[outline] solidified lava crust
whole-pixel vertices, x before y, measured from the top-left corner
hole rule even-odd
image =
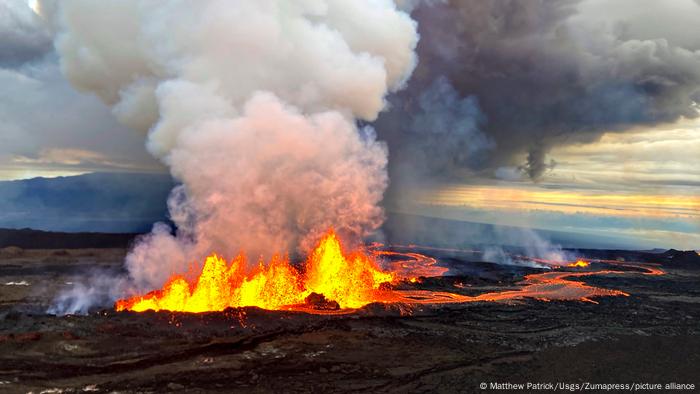
[[[697,287],[700,270],[661,264],[664,275],[654,275],[629,263],[624,268],[601,260],[615,260],[617,256],[590,256],[596,270],[616,270],[624,274],[573,276],[569,280],[591,287],[622,291],[630,296],[594,297],[597,304],[575,301],[514,298],[498,302],[483,301],[437,305],[410,303],[373,303],[343,315],[318,315],[309,313],[242,308],[199,314],[160,312],[116,312],[108,308],[82,316],[55,316],[44,313],[57,291],[78,280],[76,268],[89,262],[111,270],[121,270],[124,250],[74,250],[54,255],[52,251],[31,251],[0,261],[1,283],[27,281],[28,286],[0,285],[0,391],[37,393],[45,390],[117,392],[344,392],[348,391],[387,392],[419,391],[427,387],[438,392],[474,392],[481,381],[588,381],[637,380],[697,382],[696,367],[700,361],[700,291]],[[418,289],[434,292],[447,292],[466,297],[527,289],[527,275],[546,274],[543,270],[466,261],[452,255],[449,260],[453,275],[421,278],[420,283],[401,282],[396,289],[407,291]],[[649,264],[637,255],[620,257]]]

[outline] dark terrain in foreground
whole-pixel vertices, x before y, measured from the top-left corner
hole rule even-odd
[[[88,272],[121,272],[125,249],[28,250],[7,248],[0,250],[0,391],[7,392],[318,392],[490,392],[479,388],[480,383],[562,383],[579,384],[690,383],[700,385],[700,276],[697,254],[638,254],[621,251],[589,251],[610,258],[654,258],[667,273],[660,276],[626,275],[603,275],[581,278],[591,285],[625,291],[631,296],[597,298],[598,304],[576,301],[541,301],[532,299],[431,306],[370,304],[352,315],[323,316],[245,308],[196,315],[164,312],[118,313],[110,309],[96,310],[86,316],[55,316],[46,313],[56,294],[86,280]],[[456,274],[404,286],[471,294],[514,288],[523,276],[538,269],[471,262],[457,254],[437,255]]]

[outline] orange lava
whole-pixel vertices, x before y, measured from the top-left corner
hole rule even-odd
[[[380,289],[380,284],[394,280],[394,274],[382,271],[371,258],[360,252],[344,254],[340,242],[332,230],[326,234],[306,261],[304,274],[292,266],[287,259],[275,257],[266,266],[261,262],[252,270],[248,270],[244,256],[239,256],[229,264],[217,255],[208,256],[201,272],[195,282],[190,282],[180,275],[175,275],[169,279],[162,289],[143,295],[117,301],[115,307],[117,311],[128,310],[134,311],[159,310],[190,312],[220,311],[230,307],[256,306],[265,309],[307,309],[303,304],[311,293],[323,294],[328,300],[336,301],[341,308],[357,308],[372,302],[382,301],[387,290]]]
[[[445,267],[438,266],[436,259],[419,253],[409,252],[401,252],[381,250],[376,248],[383,246],[379,244],[374,244],[372,254],[379,257],[388,257],[392,260],[385,261],[388,270],[394,273],[400,278],[405,278],[414,283],[418,281],[418,277],[432,277],[444,275],[449,269]]]
[[[584,268],[589,266],[590,264],[589,262],[582,260],[578,260],[575,262],[571,263],[567,265],[567,267],[580,268]]]
[[[568,279],[596,275],[627,275],[631,274],[660,275],[665,272],[651,264],[629,263],[607,260],[595,260],[600,263],[632,268],[637,271],[622,271],[608,270],[575,272],[567,271],[553,271],[528,275],[511,290],[489,292],[473,296],[453,293],[422,290],[398,290],[391,287],[401,281],[415,287],[422,282],[421,277],[441,276],[449,270],[437,265],[437,259],[414,252],[400,252],[380,250],[381,244],[375,244],[370,247],[371,256],[359,251],[345,252],[337,236],[330,229],[306,260],[303,270],[296,269],[287,259],[275,257],[267,264],[260,263],[252,269],[248,269],[242,254],[229,263],[215,254],[207,258],[198,277],[191,281],[180,275],[173,275],[162,288],[143,295],[117,301],[115,307],[117,311],[128,310],[132,311],[161,310],[189,312],[221,311],[229,307],[257,306],[264,309],[300,311],[319,314],[345,314],[371,303],[434,304],[477,302],[482,301],[492,302],[528,298],[543,300],[576,300],[595,303],[593,298],[605,296],[629,296],[623,291],[590,286],[582,282]],[[306,301],[312,293],[324,295],[325,300],[338,302],[336,307],[320,307]],[[571,267],[589,267],[590,263],[583,260],[564,265]],[[380,269],[374,258],[387,258],[384,264],[389,270]],[[558,267],[559,263],[547,261],[551,266]]]
[[[598,303],[592,298],[604,296],[629,296],[629,294],[618,290],[600,288],[588,285],[582,282],[567,280],[567,278],[586,276],[596,274],[618,274],[623,272],[613,271],[599,271],[597,272],[574,273],[570,272],[550,272],[538,274],[527,275],[521,283],[522,287],[517,290],[482,294],[476,297],[477,300],[496,301],[517,298],[533,298],[546,301],[557,300],[577,300],[587,302]]]

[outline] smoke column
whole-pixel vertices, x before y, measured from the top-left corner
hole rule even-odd
[[[617,0],[613,6],[602,0],[559,0],[537,1],[515,0],[404,0],[404,5],[413,7],[412,16],[419,24],[420,41],[417,51],[420,61],[408,88],[392,98],[393,110],[382,113],[376,128],[381,139],[386,141],[392,153],[390,166],[391,186],[399,194],[419,181],[439,177],[458,182],[478,177],[499,178],[505,173],[538,180],[556,167],[548,155],[552,147],[597,141],[604,133],[620,132],[674,122],[682,118],[694,119],[700,117],[700,38],[694,32],[700,23],[700,7],[691,0],[664,1]],[[472,122],[477,119],[476,128],[462,128],[444,137],[444,146],[434,140],[436,129],[415,128],[415,114],[426,108],[423,94],[441,85],[440,79],[448,80],[457,100],[434,99],[432,107],[445,107],[444,112],[469,124],[465,101],[471,98],[478,103],[479,114],[472,109]],[[453,149],[461,145],[476,153],[476,160],[465,160],[465,149]],[[410,152],[438,149],[442,154],[417,156]]]
[[[129,0],[65,0],[40,2],[40,11],[51,27],[63,72],[77,89],[95,94],[107,103],[121,122],[145,134],[147,149],[164,163],[181,185],[174,189],[167,204],[178,230],[175,236],[165,224],[156,224],[152,233],[142,239],[127,257],[127,268],[137,290],[161,286],[167,277],[214,251],[228,257],[243,250],[253,259],[276,252],[304,252],[331,225],[348,240],[358,240],[380,226],[384,216],[379,204],[387,185],[387,151],[370,127],[357,128],[356,120],[373,121],[385,106],[385,95],[403,87],[416,65],[417,24],[390,0],[227,1],[223,0],[157,2]]]

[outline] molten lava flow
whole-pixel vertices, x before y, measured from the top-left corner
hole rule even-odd
[[[340,241],[331,229],[323,238],[305,262],[304,271],[300,271],[283,258],[275,257],[266,265],[261,263],[249,270],[243,255],[239,256],[230,263],[216,255],[208,256],[197,279],[189,280],[181,275],[173,275],[161,289],[143,295],[117,301],[114,307],[119,311],[128,310],[132,311],[161,310],[189,312],[221,311],[229,307],[255,306],[265,309],[302,311],[321,314],[335,314],[348,313],[369,303],[434,304],[502,301],[529,298],[544,300],[575,300],[594,302],[593,298],[607,296],[628,296],[625,292],[591,286],[579,281],[568,279],[599,275],[627,275],[632,274],[661,275],[665,272],[654,265],[603,260],[594,260],[599,263],[623,267],[628,271],[607,270],[574,272],[570,271],[555,271],[526,275],[517,289],[483,293],[471,296],[446,292],[412,289],[393,289],[387,282],[408,284],[414,286],[422,283],[420,277],[444,275],[448,268],[437,266],[437,259],[415,252],[401,252],[381,250],[382,245],[376,243],[370,247],[370,254],[377,258],[386,258],[385,265],[390,267],[390,272],[381,270],[373,258],[359,251],[344,253]],[[570,267],[588,267],[591,263],[582,260],[563,265]],[[562,267],[559,261],[539,260],[552,267]],[[454,283],[456,288],[465,288],[463,284]]]
[[[175,275],[169,279],[162,289],[147,294],[117,301],[115,307],[118,311],[127,310],[135,311],[160,310],[191,312],[220,311],[228,307],[255,306],[266,309],[304,309],[303,304],[312,293],[323,294],[327,299],[337,302],[341,308],[357,308],[375,301],[382,301],[384,290],[380,289],[380,284],[394,280],[394,274],[381,271],[373,260],[361,252],[344,254],[340,242],[332,230],[325,235],[306,262],[306,272],[302,274],[286,260],[275,256],[267,266],[261,262],[252,270],[247,270],[244,256],[239,256],[230,264],[216,255],[208,256],[198,278],[191,283],[180,275]]]
[[[398,277],[406,279],[413,283],[417,282],[419,277],[432,277],[444,275],[449,269],[437,265],[437,259],[419,253],[382,250],[378,248],[384,245],[374,243],[372,246],[372,255],[379,257],[384,257],[388,259],[384,264],[389,267],[390,271],[398,275]]]
[[[575,262],[571,263],[567,265],[567,267],[580,268],[584,268],[589,266],[590,264],[589,262],[582,260],[578,260]]]

